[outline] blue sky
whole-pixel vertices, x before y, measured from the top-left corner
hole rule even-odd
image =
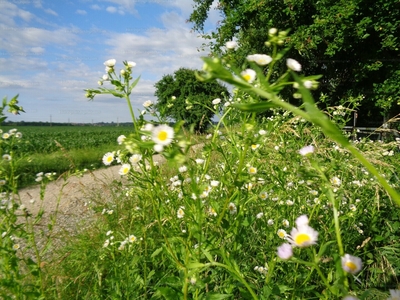
[[[11,0],[0,0],[0,97],[8,96],[8,100],[18,93],[20,103],[26,112],[18,116],[8,115],[9,120],[20,121],[85,122],[127,122],[131,121],[126,104],[123,100],[107,96],[96,97],[93,103],[85,98],[83,89],[97,87],[97,82],[105,72],[103,62],[114,57],[117,61],[116,69],[123,68],[122,61],[133,61],[137,64],[133,71],[133,77],[142,76],[132,95],[133,106],[136,114],[142,109],[142,103],[147,100],[157,101],[154,95],[154,84],[166,74],[170,74],[181,67],[199,69],[203,66],[200,57],[208,53],[197,51],[205,41],[197,33],[191,32],[191,24],[186,22],[192,10],[192,0]],[[219,20],[218,12],[213,9],[205,28],[214,28]]]

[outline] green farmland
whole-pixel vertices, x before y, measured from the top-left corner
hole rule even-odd
[[[108,151],[116,150],[117,145],[117,138],[120,134],[128,136],[133,130],[127,126],[50,126],[1,126],[1,129],[4,133],[15,128],[22,134],[22,138],[9,149],[17,155],[18,165],[18,170],[21,175],[18,179],[19,188],[34,183],[35,175],[40,172],[56,172],[58,176],[68,170],[85,169],[95,169],[102,166],[101,159],[104,154]]]

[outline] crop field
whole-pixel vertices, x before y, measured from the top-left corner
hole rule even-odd
[[[17,169],[22,171],[20,177],[18,178],[20,187],[35,183],[35,175],[40,172],[55,172],[59,175],[68,170],[73,169],[94,169],[102,167],[101,159],[105,152],[113,150],[118,146],[116,138],[120,135],[128,135],[132,132],[132,128],[127,126],[19,126],[1,126],[0,129],[5,133],[15,128],[21,135],[20,140],[11,147],[8,151],[15,153],[18,160]]]

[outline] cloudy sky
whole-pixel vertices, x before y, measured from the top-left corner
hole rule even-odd
[[[131,122],[129,111],[124,100],[106,96],[95,97],[94,103],[85,98],[84,88],[97,88],[97,82],[105,72],[103,62],[114,57],[117,61],[116,70],[123,67],[122,60],[133,61],[138,64],[133,70],[133,77],[142,76],[132,95],[133,106],[136,113],[142,110],[142,103],[147,100],[156,100],[154,96],[154,83],[161,79],[163,75],[172,73],[180,67],[185,67],[198,69],[202,67],[201,57],[208,53],[199,51],[204,40],[196,33],[191,33],[191,24],[186,22],[192,10],[192,0],[4,0],[0,0],[0,95],[1,99],[6,95],[9,99],[18,94],[20,103],[26,112],[18,116],[8,115],[11,121],[93,122]],[[219,19],[217,12],[213,11],[207,23],[206,30],[215,27]]]

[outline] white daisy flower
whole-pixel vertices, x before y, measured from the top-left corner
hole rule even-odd
[[[123,164],[120,169],[119,171],[119,175],[123,176],[124,175],[128,174],[130,170],[131,166],[130,164]]]
[[[238,46],[237,42],[233,41],[227,41],[225,45],[227,49],[233,50]]]
[[[117,139],[118,144],[121,145],[124,141],[126,138],[126,136],[124,135],[120,135]]]
[[[131,68],[136,66],[136,63],[132,61],[128,61],[127,64],[128,67]]]
[[[318,237],[318,232],[314,230],[314,229],[307,225],[302,221],[299,221],[301,225],[296,228],[292,228],[290,236],[288,240],[294,246],[301,247],[301,248],[309,246],[316,244]],[[297,224],[298,220],[296,220]]]
[[[273,60],[271,56],[263,54],[255,54],[251,55],[248,55],[247,58],[248,61],[254,62],[259,65],[262,66],[264,66],[268,64]]]
[[[114,154],[111,152],[106,153],[103,157],[102,160],[105,165],[110,165],[114,160]]]
[[[298,71],[297,72],[301,71],[302,67],[301,67],[300,63],[293,59],[289,58],[287,60],[287,67],[294,71]]]
[[[277,252],[278,257],[279,257],[284,260],[286,260],[290,259],[293,255],[293,250],[290,244],[286,243],[285,243],[278,247]]]
[[[168,145],[171,143],[174,136],[174,132],[173,128],[165,124],[157,126],[153,130],[152,135],[152,139],[157,145],[161,145],[163,146]]]
[[[256,77],[256,72],[254,70],[250,69],[246,69],[245,71],[241,72],[241,75],[243,79],[250,83],[254,82],[254,81]]]
[[[182,206],[178,209],[177,214],[177,218],[181,219],[182,218],[184,217],[184,207]]]
[[[340,186],[342,182],[340,179],[341,178],[339,178],[335,176],[336,177],[331,178],[330,181],[332,184],[332,185],[336,186]]]
[[[130,243],[133,243],[137,241],[137,240],[136,236],[132,235],[129,235],[128,240]]]
[[[104,64],[106,67],[110,67],[111,68],[115,66],[116,62],[116,60],[114,59],[110,59],[106,61],[105,60]]]
[[[308,154],[312,154],[314,151],[315,150],[313,146],[311,145],[307,145],[309,146],[306,146],[300,149],[299,152],[302,156],[307,156]]]
[[[134,154],[129,158],[129,162],[133,165],[135,165],[142,159],[142,155],[140,154]]]
[[[277,232],[277,234],[281,239],[285,239],[287,236],[287,234],[285,230],[281,229],[280,228]]]
[[[357,257],[347,254],[346,253],[344,257],[341,257],[342,269],[348,273],[355,274],[359,272],[362,268],[362,260],[358,257]]]
[[[229,202],[228,208],[229,212],[231,213],[229,214],[235,214],[237,211],[236,205],[235,204],[231,202],[230,204]]]
[[[219,104],[221,101],[221,99],[219,98],[215,98],[217,99],[212,100],[212,104],[215,105]]]
[[[253,175],[257,173],[257,168],[256,168],[252,166],[248,168],[248,173],[251,175]]]
[[[153,105],[153,102],[150,100],[148,100],[144,102],[143,105],[146,109],[147,108]]]
[[[187,172],[188,169],[187,166],[180,166],[182,167],[178,167],[180,168],[178,169],[180,173],[184,173]]]

